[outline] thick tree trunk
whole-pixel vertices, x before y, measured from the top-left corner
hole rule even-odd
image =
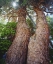
[[[26,64],[27,53],[27,49],[30,36],[30,32],[28,27],[26,23],[26,9],[24,7],[18,10],[18,21],[17,28],[16,32],[15,39],[14,39],[12,44],[7,52],[6,63],[7,64]]]
[[[35,34],[31,37],[28,47],[28,53],[27,60],[27,64],[49,64],[49,32],[48,25],[46,21],[46,18],[43,12],[39,9],[36,8],[34,9],[37,14],[37,18],[36,25],[37,25]],[[36,36],[35,37],[35,35],[36,35]]]

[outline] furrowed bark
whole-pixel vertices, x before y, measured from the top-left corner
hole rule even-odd
[[[30,32],[28,27],[26,23],[26,10],[24,6],[22,9],[21,7],[18,11],[18,22],[16,32],[15,39],[14,39],[12,44],[7,52],[6,60],[6,64],[26,64],[27,52],[28,44],[30,36]]]
[[[35,34],[31,37],[28,47],[28,53],[27,60],[27,64],[49,64],[49,30],[48,25],[46,21],[46,18],[42,10],[35,8],[34,9],[37,14],[36,27],[37,25]],[[36,36],[35,37],[35,35],[36,35]]]

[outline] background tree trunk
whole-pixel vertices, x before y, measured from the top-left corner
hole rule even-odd
[[[35,34],[31,37],[28,47],[28,53],[27,60],[27,64],[49,64],[49,32],[48,25],[46,21],[46,18],[43,12],[42,11],[42,10],[35,8],[34,9],[37,14],[37,16],[36,25],[37,25]],[[36,35],[36,36],[35,37],[35,35]]]
[[[26,11],[25,7],[22,7],[22,8],[18,10],[18,22],[16,32],[15,39],[14,39],[12,44],[7,52],[6,63],[7,64],[26,64],[27,53],[27,49],[30,36],[30,32],[28,27],[26,23]]]

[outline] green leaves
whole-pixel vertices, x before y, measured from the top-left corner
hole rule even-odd
[[[21,6],[23,6],[27,5],[28,1],[29,0],[19,0]]]
[[[7,5],[10,5],[11,0],[0,0],[0,7]]]
[[[5,25],[2,26],[4,27],[0,27],[0,31],[1,37],[5,37],[11,35],[13,36],[15,34],[16,26],[17,23],[15,22],[9,22]]]
[[[51,43],[53,40],[53,18],[47,17],[45,18],[47,19],[50,31],[50,37],[51,35],[50,40],[52,40]],[[53,49],[51,48],[49,48],[50,58],[50,63],[53,64]],[[51,45],[51,47],[52,47],[52,46]]]
[[[50,30],[50,34],[53,40],[53,18],[47,17],[47,19],[49,26]]]
[[[34,28],[33,24],[30,19],[27,19],[26,22],[28,25],[30,29],[31,33],[31,35],[35,33],[34,32],[35,26]]]
[[[23,5],[26,5],[28,1],[29,0],[23,0]]]
[[[11,40],[9,39],[13,39],[14,36],[16,31],[16,24],[18,23],[14,22],[9,22],[5,25],[0,23],[0,55],[2,56],[8,49],[11,44]]]

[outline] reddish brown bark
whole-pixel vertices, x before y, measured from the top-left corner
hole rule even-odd
[[[42,11],[42,10],[35,8],[34,9],[37,14],[37,18],[36,25],[37,25],[35,34],[31,37],[28,47],[28,53],[27,60],[27,64],[49,64],[49,30],[48,25],[46,21],[46,18],[43,12]],[[36,36],[35,37],[35,35],[36,35]]]
[[[12,44],[7,52],[6,63],[7,64],[26,64],[27,53],[27,49],[30,36],[30,32],[28,27],[26,23],[26,9],[24,8],[22,8],[18,10],[18,21],[17,28],[16,32],[15,39],[14,39]]]

